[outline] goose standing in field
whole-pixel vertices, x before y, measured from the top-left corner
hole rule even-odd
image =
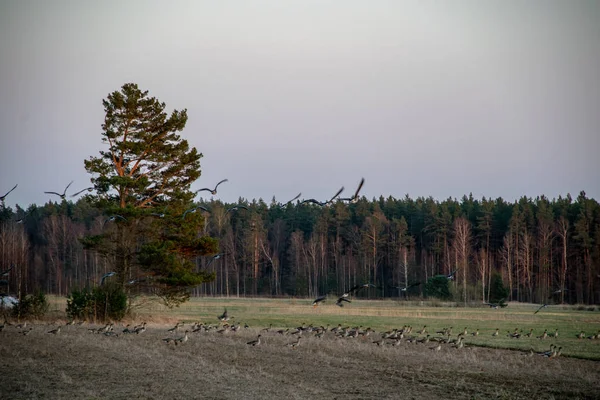
[[[584,331],[580,331],[580,333],[576,335],[577,339],[582,339],[586,336],[585,335]]]
[[[143,322],[141,325],[134,328],[134,332],[137,334],[140,334],[146,331],[146,322]]]
[[[260,333],[257,337],[257,339],[252,341],[247,342],[247,345],[256,346],[260,345],[261,343],[261,337]]]
[[[53,194],[58,196],[63,200],[65,200],[66,196],[66,192],[70,186],[73,182],[72,180],[66,187],[61,195],[61,193],[59,193],[50,191],[46,191],[43,193],[49,194]]]
[[[549,351],[545,351],[537,353],[538,355],[548,357],[555,351],[555,345],[553,344],[550,345],[550,349]]]
[[[536,337],[541,340],[543,340],[547,338],[548,337],[547,330],[548,329],[545,329],[541,336]]]
[[[18,184],[15,185],[15,186],[2,196],[0,196],[0,202],[3,204],[5,200],[5,199],[11,192],[17,188]]]
[[[526,334],[525,335],[526,337],[531,338],[533,335],[533,328],[530,328],[530,331]]]
[[[61,329],[61,326],[56,327],[58,328],[48,331],[47,333],[51,334],[55,334],[55,335],[60,333]]]
[[[187,329],[184,333],[184,336],[179,338],[175,339],[175,345],[182,344],[188,341],[188,331]]]
[[[346,201],[350,203],[350,204],[354,204],[358,202],[359,198],[359,193],[366,179],[362,178],[355,193],[352,197],[348,198],[340,198],[340,201]]]
[[[299,336],[296,341],[286,344],[287,347],[291,347],[292,349],[296,349],[300,343],[301,339],[302,341],[302,336]]]
[[[175,326],[167,330],[169,332],[174,332],[178,331],[178,330],[182,325],[183,327],[183,323],[179,322],[175,325]]]
[[[499,328],[496,328],[495,332],[491,335],[495,337],[499,335]]]
[[[217,183],[214,189],[207,188],[203,188],[196,191],[195,193],[197,193],[203,191],[209,191],[212,195],[216,195],[217,193],[217,189],[219,185],[225,182],[228,182],[228,179],[224,179]]]
[[[440,351],[442,347],[441,343],[440,341],[437,345],[437,346],[429,348],[432,350],[435,351]]]

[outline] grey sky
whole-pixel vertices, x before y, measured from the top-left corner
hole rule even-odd
[[[134,82],[167,104],[168,110],[188,108],[189,121],[182,136],[204,154],[201,177],[193,188],[211,186],[224,177],[231,181],[219,187],[219,198],[234,202],[239,197],[287,200],[301,191],[304,198],[328,198],[343,184],[349,195],[364,175],[363,196],[431,196],[441,200],[468,194],[513,200],[523,195],[555,197],[584,190],[592,197],[600,199],[600,2],[594,1],[316,1],[12,1],[0,0],[0,194],[19,184],[6,203],[25,205],[55,200],[42,191],[60,191],[73,179],[72,192],[90,185],[82,161],[101,150],[102,99],[128,82]]]

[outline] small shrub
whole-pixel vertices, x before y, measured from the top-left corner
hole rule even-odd
[[[443,300],[447,300],[451,298],[451,295],[449,287],[449,281],[446,276],[442,275],[438,275],[431,278],[427,281],[425,289],[426,295],[430,297],[434,297]]]
[[[591,306],[587,308],[588,311],[592,311],[592,312],[596,310],[597,309],[593,306]]]
[[[127,296],[120,286],[108,284],[91,289],[87,288],[80,290],[75,290],[68,296],[66,313],[70,318],[77,319],[112,320],[120,320],[126,315],[127,309]]]
[[[509,295],[509,289],[505,287],[502,278],[500,274],[494,273],[491,277],[489,303],[498,303],[502,301],[506,301]]]
[[[13,306],[12,311],[13,316],[18,319],[27,318],[42,318],[48,310],[49,306],[45,294],[38,290],[36,293],[24,296],[18,303]]]

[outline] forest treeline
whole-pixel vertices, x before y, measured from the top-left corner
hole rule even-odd
[[[361,199],[353,205],[339,201],[325,207],[309,204],[238,200],[246,209],[217,201],[201,201],[205,223],[199,235],[209,235],[219,240],[220,257],[205,256],[196,258],[197,269],[215,273],[215,279],[194,289],[192,295],[241,296],[312,296],[341,293],[354,285],[369,282],[377,287],[362,292],[360,296],[375,298],[400,296],[402,288],[427,280],[436,275],[456,272],[451,285],[456,301],[488,301],[491,276],[498,273],[509,290],[509,300],[542,303],[579,303],[598,304],[600,300],[600,205],[582,191],[575,200],[569,195],[550,200],[542,196],[534,199],[524,197],[512,203],[501,199],[474,199],[472,195],[443,201],[420,197]],[[84,197],[75,202],[65,201],[30,207],[26,210],[1,206],[0,212],[0,272],[13,266],[2,289],[19,296],[40,289],[47,293],[66,295],[75,289],[98,285],[102,275],[112,270],[112,260],[97,251],[84,248],[81,238],[100,233],[112,224]],[[407,291],[409,296],[422,296],[425,285],[414,285]],[[133,285],[128,288],[133,294],[145,291],[143,285]],[[132,279],[143,273],[132,267]]]

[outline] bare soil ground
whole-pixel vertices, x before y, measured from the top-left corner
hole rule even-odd
[[[306,333],[296,350],[285,346],[296,338],[263,331],[261,345],[254,347],[245,344],[257,337],[260,329],[242,329],[236,333],[220,334],[214,331],[190,334],[189,341],[180,345],[165,344],[161,338],[182,336],[183,332],[173,334],[166,332],[171,325],[154,324],[141,334],[121,334],[122,326],[115,327],[118,338],[88,332],[89,326],[65,326],[58,335],[46,333],[57,326],[36,324],[28,336],[21,335],[16,327],[8,325],[0,335],[0,399],[175,399],[192,398],[215,399],[325,398],[334,399],[503,399],[600,399],[600,362],[561,357],[553,359],[517,351],[470,347],[459,349],[446,345],[439,351],[432,350],[434,343],[416,344],[404,342],[397,346],[377,346],[373,342],[381,337],[377,334],[362,338],[337,339],[330,331],[321,338]]]

